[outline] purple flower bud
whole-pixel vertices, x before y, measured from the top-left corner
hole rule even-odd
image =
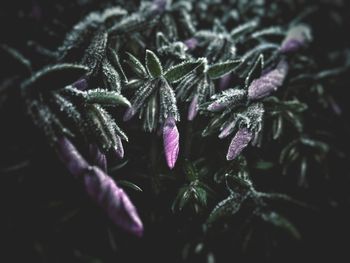
[[[65,137],[61,137],[58,141],[56,145],[56,150],[58,154],[59,157],[68,170],[71,174],[78,177],[79,176],[83,174],[89,166],[89,165],[69,139]]]
[[[114,154],[115,154],[117,158],[122,159],[124,156],[124,150],[122,142],[120,137],[118,135],[117,137],[116,140],[117,138],[116,144],[114,148]]]
[[[76,88],[77,88],[77,89],[82,91],[87,89],[88,88],[88,84],[86,79],[84,78],[82,78],[78,80],[71,85]]]
[[[159,14],[164,12],[165,11],[168,4],[168,1],[170,0],[153,0],[153,5],[157,13],[159,13]]]
[[[219,84],[219,90],[227,90],[225,89],[229,88],[229,86],[232,80],[232,75],[230,74],[228,74],[224,76],[220,79]]]
[[[233,121],[231,122],[223,128],[221,132],[218,137],[221,139],[225,138],[230,135],[233,131],[234,127],[235,127],[236,123],[237,122]]]
[[[219,111],[226,107],[229,103],[227,100],[227,103],[221,103],[218,101],[214,101],[214,102],[210,104],[207,108],[207,110],[212,111],[212,112]]]
[[[136,112],[135,111],[132,107],[131,107],[127,109],[123,117],[123,121],[128,121],[134,116]]]
[[[89,147],[89,153],[92,160],[92,163],[97,166],[101,168],[103,171],[107,171],[107,162],[106,155],[101,152],[99,148],[98,148],[96,144],[90,144]]]
[[[194,50],[197,46],[198,44],[198,40],[196,38],[192,37],[193,38],[190,38],[184,41],[185,46],[190,50]]]
[[[163,128],[163,137],[164,149],[167,163],[169,168],[172,169],[175,165],[178,156],[179,148],[179,134],[178,130],[176,126],[175,119],[174,117],[168,117],[165,121]]]
[[[288,72],[288,65],[286,61],[282,60],[283,61],[280,61],[276,68],[267,73],[259,78],[254,80],[250,85],[248,88],[248,98],[251,100],[256,100],[264,97],[268,95],[272,92],[277,90],[280,86],[282,86],[284,80]]]
[[[115,181],[111,178],[98,167],[95,166],[88,169],[84,177],[84,182],[85,188],[88,194],[100,207],[104,209],[110,218],[114,223],[122,228],[128,232],[133,234],[139,237],[141,237],[143,233],[143,225],[136,210],[136,209],[125,192],[120,188],[116,185]]]
[[[241,152],[249,143],[252,140],[253,136],[252,132],[251,132],[246,128],[240,128],[236,134],[233,138],[229,146],[229,147],[226,158],[228,159],[226,160],[232,160],[236,158]]]
[[[301,25],[300,25],[290,29],[286,37],[283,41],[280,48],[280,52],[284,54],[288,53],[292,53],[297,51],[306,45],[311,39],[311,33],[309,28],[305,26]]]
[[[195,118],[198,112],[198,95],[194,95],[194,97],[193,97],[191,102],[189,106],[188,116],[188,120],[191,121]]]

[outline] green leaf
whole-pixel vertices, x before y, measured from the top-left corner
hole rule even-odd
[[[129,181],[123,180],[119,180],[118,183],[119,185],[128,187],[134,190],[139,192],[143,192],[143,191],[140,187],[133,183]]]
[[[180,64],[174,66],[169,69],[165,72],[164,76],[169,82],[173,83],[177,82],[181,80],[191,72],[200,66],[204,63],[204,59],[199,59],[196,61],[186,61]]]
[[[301,237],[301,235],[296,227],[286,218],[277,213],[273,212],[267,212],[269,213],[265,213],[261,214],[261,217],[264,221],[269,223],[276,227],[280,228],[286,231],[293,237],[296,239],[300,239]]]
[[[121,73],[122,76],[125,83],[126,82],[127,84],[128,80],[128,79],[121,65],[119,57],[117,53],[113,49],[109,48],[108,51],[108,57],[110,60],[112,64],[119,73]]]
[[[129,107],[131,106],[130,102],[123,96],[120,94],[116,92],[103,90],[104,89],[96,89],[94,90],[89,90],[87,93],[87,103],[93,104],[95,103],[103,105],[114,106],[121,105]]]
[[[264,67],[264,57],[261,53],[249,72],[248,75],[245,80],[245,86],[248,87],[254,79],[260,78]]]
[[[142,64],[136,57],[129,53],[126,54],[129,56],[129,60],[127,62],[130,66],[133,71],[140,77],[144,78],[148,76],[146,69]]]
[[[23,83],[23,87],[25,88],[29,87],[40,90],[54,90],[62,88],[71,84],[80,78],[87,73],[88,73],[89,69],[85,66],[72,64],[60,64],[52,66],[48,66],[34,74],[32,77]]]
[[[224,62],[220,63],[217,63],[210,66],[208,70],[208,74],[211,79],[217,79],[222,77],[232,72],[235,68],[241,61],[239,60],[233,60]]]
[[[186,161],[184,167],[184,169],[186,174],[186,178],[190,181],[194,181],[198,179],[198,171],[194,165],[190,161]]]
[[[12,62],[14,61],[16,65],[20,65],[21,66],[20,70],[24,73],[30,74],[32,69],[30,61],[26,58],[20,53],[16,50],[6,45],[1,44],[0,47],[0,57],[1,61],[4,61],[6,65],[12,65],[11,61]]]
[[[208,219],[207,220],[207,224],[210,224],[224,217],[231,216],[237,213],[240,209],[243,202],[246,198],[246,195],[240,195],[233,193],[230,196],[219,203],[215,207],[210,214]]]
[[[163,73],[163,69],[161,63],[159,59],[152,51],[148,50],[146,50],[146,67],[147,69],[149,74],[154,78],[160,77]]]
[[[260,161],[258,162],[257,162],[255,166],[257,169],[264,170],[268,170],[274,167],[274,163],[265,161]]]

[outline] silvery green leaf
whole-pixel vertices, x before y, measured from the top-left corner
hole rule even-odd
[[[128,83],[128,79],[121,65],[119,57],[117,53],[117,52],[110,48],[106,51],[108,51],[108,58],[116,70],[120,73],[123,78],[124,82]]]
[[[149,97],[155,89],[159,85],[158,81],[147,81],[144,85],[139,88],[134,95],[134,96],[131,102],[133,110],[136,111],[140,109],[143,105],[143,104]]]
[[[103,123],[104,119],[102,117],[101,119],[101,114],[95,104],[88,104],[84,113],[85,119],[87,122],[89,126],[89,134],[92,138],[91,139],[96,142],[100,150],[104,152],[105,153],[109,152],[108,151],[112,146],[112,142],[105,130],[105,124]]]
[[[115,69],[110,63],[107,59],[104,59],[102,63],[102,68],[103,80],[106,87],[107,88],[118,93],[120,93],[121,89],[121,83],[119,74]]]
[[[62,45],[58,49],[57,55],[60,60],[66,57],[71,51],[82,47],[85,42],[94,34],[99,26],[100,22],[100,16],[96,11],[87,15],[82,21],[75,25],[71,31],[67,33]]]
[[[90,45],[89,46],[85,51],[84,56],[81,63],[89,67],[91,73],[95,73],[96,71],[99,67],[102,62],[102,61],[105,56],[106,49],[108,37],[107,33],[103,30],[99,30],[95,35],[91,41]]]
[[[214,64],[210,66],[208,70],[208,74],[211,79],[217,79],[222,77],[227,74],[231,73],[235,68],[241,61],[239,60],[230,60],[232,61],[227,61],[219,63]]]
[[[219,203],[216,206],[212,211],[209,216],[207,220],[207,224],[211,224],[220,219],[224,217],[231,216],[237,213],[240,209],[243,202],[246,198],[248,196],[244,195],[240,195],[233,192],[230,196]]]
[[[145,110],[144,131],[145,130],[151,132],[155,130],[156,128],[157,121],[156,119],[156,115],[158,112],[157,94],[153,94],[149,101]]]
[[[287,33],[284,31],[283,31],[281,27],[276,26],[272,26],[272,27],[265,28],[261,30],[255,32],[250,36],[253,38],[257,38],[267,36],[275,35],[279,36],[283,36]]]
[[[152,51],[148,50],[146,50],[146,67],[149,74],[154,78],[160,77],[163,73],[163,69],[160,61],[158,57]]]
[[[165,46],[168,46],[170,43],[166,36],[161,32],[158,32],[156,36],[156,42],[157,48],[161,48]]]
[[[176,103],[176,99],[175,94],[173,90],[165,79],[161,81],[160,94],[160,121],[161,123],[166,119],[169,117],[173,117],[177,121],[179,121],[180,117]]]
[[[60,115],[58,114],[65,115],[61,118],[65,118],[72,123],[72,124],[76,129],[78,131],[85,135],[86,129],[86,127],[82,119],[82,117],[75,105],[63,96],[55,92],[53,95],[54,101],[53,99],[53,104],[57,109],[57,114]]]
[[[253,20],[239,26],[233,29],[230,33],[231,38],[235,40],[238,39],[239,39],[240,36],[246,33],[251,31],[252,30],[256,27],[258,26],[258,21],[254,20]]]
[[[164,76],[170,83],[174,83],[179,81],[181,80],[192,71],[194,70],[204,63],[204,61],[203,59],[199,59],[196,61],[186,61],[180,64],[174,66],[170,68],[165,72]]]
[[[255,79],[260,77],[262,73],[264,66],[264,57],[261,53],[257,59],[253,66],[249,72],[247,78],[246,76],[245,83],[246,87],[248,87],[250,85],[251,81]]]
[[[112,106],[116,106],[121,105],[129,107],[131,106],[130,102],[123,96],[119,93],[102,89],[94,89],[96,90],[91,90],[87,91],[86,102],[92,104],[96,103],[98,104]]]
[[[24,82],[22,86],[25,88],[29,87],[32,88],[43,91],[48,90],[54,90],[63,88],[77,80],[87,73],[89,69],[85,66],[72,64],[57,64],[59,65],[48,66],[37,72],[30,78]]]
[[[123,180],[119,180],[118,183],[118,185],[125,186],[139,192],[143,192],[143,191],[140,187],[133,183],[129,181]]]
[[[127,53],[129,57],[129,60],[127,61],[131,67],[132,70],[139,76],[143,78],[146,78],[148,74],[147,73],[146,69],[142,64],[136,57],[129,53]]]

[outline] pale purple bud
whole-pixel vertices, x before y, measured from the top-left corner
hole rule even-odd
[[[96,144],[90,144],[89,147],[89,153],[93,164],[99,167],[104,171],[107,171],[107,160],[106,155],[102,153]]]
[[[122,142],[120,137],[118,135],[116,139],[116,144],[114,148],[114,154],[115,154],[117,158],[122,159],[124,156],[124,150]]]
[[[123,117],[123,121],[128,121],[134,116],[136,112],[135,111],[132,107],[131,107],[127,109]]]
[[[226,90],[230,86],[232,79],[232,75],[230,74],[228,74],[224,76],[220,79],[219,84],[219,90]]]
[[[82,175],[86,170],[89,166],[89,165],[69,139],[65,137],[60,137],[56,145],[56,150],[60,159],[71,174],[78,177]]]
[[[229,146],[226,158],[228,159],[226,160],[232,160],[236,158],[242,151],[245,147],[246,148],[250,141],[252,140],[253,136],[252,132],[251,132],[246,128],[240,128],[236,134],[233,138]]]
[[[286,37],[283,41],[280,48],[280,52],[285,54],[288,53],[292,53],[297,51],[306,45],[311,39],[311,33],[309,28],[305,26],[301,25],[300,25],[290,29]]]
[[[90,198],[96,202],[100,207],[104,209],[112,221],[126,231],[135,235],[141,237],[143,233],[143,226],[135,207],[132,203],[127,195],[122,189],[118,187],[114,180],[105,173],[98,167],[95,166],[88,169],[84,177],[84,182],[85,188]]]
[[[268,95],[272,92],[277,90],[283,83],[285,78],[286,78],[288,71],[288,64],[286,61],[282,60],[283,61],[280,61],[276,68],[267,73],[259,78],[254,80],[250,85],[248,88],[248,98],[251,100],[255,100],[260,99]]]
[[[194,50],[198,45],[198,40],[196,38],[192,37],[193,38],[190,38],[184,41],[185,46],[190,50]]]
[[[218,137],[221,139],[225,138],[230,135],[233,131],[234,127],[235,127],[236,123],[237,122],[233,121],[231,122],[223,128],[221,132]]]
[[[154,7],[158,14],[159,13],[163,13],[166,9],[169,0],[153,0],[153,2],[152,2]]]
[[[219,111],[225,108],[229,103],[227,100],[227,103],[222,103],[218,101],[215,101],[211,103],[207,108],[207,110],[212,111],[212,112]]]
[[[165,121],[163,128],[163,140],[164,148],[166,159],[168,166],[170,169],[174,168],[178,156],[179,150],[179,134],[174,117],[168,117]]]
[[[77,89],[82,91],[87,89],[88,88],[88,84],[86,79],[84,78],[82,78],[78,80],[71,85]]]
[[[194,95],[189,106],[188,116],[188,120],[191,121],[195,118],[198,112],[198,95]]]

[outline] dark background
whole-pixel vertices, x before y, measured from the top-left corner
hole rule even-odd
[[[171,213],[170,205],[176,191],[176,187],[160,198],[150,194],[148,156],[152,136],[137,131],[137,122],[128,124],[130,142],[127,147],[129,163],[121,170],[110,174],[117,179],[128,179],[144,187],[144,193],[126,190],[138,208],[145,225],[145,237],[140,240],[129,236],[112,226],[101,211],[91,204],[80,185],[67,173],[43,138],[42,134],[32,125],[30,120],[24,113],[23,105],[15,86],[6,95],[8,99],[0,111],[0,238],[0,262],[133,262],[149,261],[180,262],[183,244],[202,238],[200,228],[192,227],[196,219],[188,225],[184,217]],[[216,253],[219,262],[234,262],[242,258],[248,262],[253,259],[261,261],[287,262],[295,260],[328,260],[333,262],[348,259],[350,226],[349,204],[350,200],[348,163],[349,159],[349,96],[347,91],[350,85],[348,74],[340,77],[331,89],[331,93],[344,111],[341,115],[331,122],[334,142],[346,156],[342,158],[330,156],[331,180],[317,180],[317,174],[312,174],[312,185],[307,189],[296,189],[285,182],[277,182],[268,177],[265,182],[267,190],[273,189],[288,193],[319,207],[317,211],[292,210],[288,208],[285,212],[292,215],[303,236],[302,240],[297,243],[287,239],[272,254],[264,258],[265,240],[257,239],[254,249],[256,254],[244,255],[233,245],[238,241],[226,235],[212,235],[207,241]],[[32,51],[38,45],[27,45],[30,40],[52,50],[60,44],[64,35],[74,23],[90,11],[104,6],[103,1],[79,1],[86,2],[82,10],[74,1],[2,1],[0,9],[0,42],[19,49],[26,56],[39,68],[45,64],[45,58]],[[311,48],[313,53],[318,56],[319,64],[326,63],[326,56],[329,52],[349,47],[350,10],[348,4],[324,3],[313,1],[321,8],[312,18],[314,41]],[[209,140],[206,145],[213,145],[216,150],[206,154],[214,161],[218,152],[225,152],[225,146]],[[1,60],[0,79],[12,71],[11,65],[6,65]],[[321,116],[326,113],[320,111],[314,113]],[[194,141],[195,146],[200,145],[200,141]],[[301,10],[304,2],[299,1]],[[258,183],[265,179],[257,178]]]

